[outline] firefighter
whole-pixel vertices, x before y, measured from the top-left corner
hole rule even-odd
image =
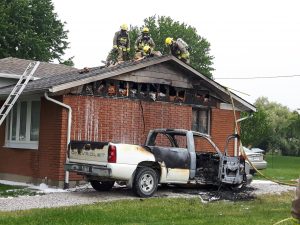
[[[190,59],[189,57],[190,55],[188,49],[188,45],[180,38],[179,38],[175,41],[170,37],[169,37],[165,39],[165,44],[170,47],[171,54],[173,55],[182,61],[188,64],[190,63]]]
[[[128,54],[129,56],[130,46],[130,41],[128,32],[128,28],[127,24],[122,24],[120,27],[120,31],[117,31],[114,36],[113,43],[113,48],[109,54],[106,61],[108,64],[112,61],[123,62],[128,60],[129,59]]]
[[[143,58],[144,56],[148,56],[151,51],[152,55],[154,52],[155,44],[149,33],[149,29],[148,27],[144,27],[140,36],[139,36],[135,42],[135,49],[136,53],[135,54],[135,60]],[[145,47],[148,46],[146,49],[147,49],[147,52],[144,51],[144,47]]]
[[[292,205],[292,215],[295,220],[295,224],[300,224],[300,178],[298,181],[298,186],[296,192],[296,198],[293,200]]]

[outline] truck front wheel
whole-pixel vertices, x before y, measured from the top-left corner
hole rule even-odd
[[[103,181],[91,180],[90,182],[92,187],[97,191],[108,191],[113,187],[115,182],[113,181]]]
[[[133,184],[133,192],[137,195],[141,197],[150,197],[153,195],[157,188],[158,184],[158,177],[156,171],[149,167],[142,167],[138,169],[135,176]]]

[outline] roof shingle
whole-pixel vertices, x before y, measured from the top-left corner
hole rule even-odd
[[[31,62],[33,62],[33,60],[28,60],[10,57],[6,58],[0,59],[0,73],[19,75],[22,75],[29,64]],[[48,77],[56,75],[62,74],[73,71],[77,71],[77,69],[72,67],[61,64],[56,64],[44,62],[41,62],[39,66],[34,75],[34,77],[42,78],[44,77]]]

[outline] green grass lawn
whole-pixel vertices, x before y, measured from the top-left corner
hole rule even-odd
[[[2,184],[0,184],[0,192],[3,192],[9,190],[16,189],[20,188],[20,187],[8,185]]]
[[[266,160],[268,163],[267,169],[261,171],[263,174],[269,177],[272,177],[279,180],[286,181],[295,180],[299,178],[300,174],[300,157],[283,156],[273,155],[275,156],[270,155],[266,155]]]
[[[195,224],[216,225],[270,225],[285,218],[290,217],[290,211],[291,201],[294,193],[287,193],[280,196],[265,196],[256,200],[235,202],[222,201],[207,203],[201,203],[200,199],[196,198],[188,199],[172,199],[164,198],[160,199],[156,198],[139,200],[128,200],[71,207],[67,207],[47,209],[36,209],[24,211],[12,212],[0,212],[0,224],[11,225],[25,224],[29,225],[66,224],[79,225],[113,224],[142,225],[147,224],[151,225],[160,224],[189,225]],[[281,224],[292,224],[288,222]]]

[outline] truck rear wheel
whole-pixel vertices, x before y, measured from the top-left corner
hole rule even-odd
[[[157,189],[158,183],[158,177],[156,171],[149,167],[143,167],[139,169],[138,169],[135,176],[133,184],[133,192],[137,195],[141,197],[150,197],[154,194]]]
[[[111,189],[114,185],[115,182],[113,181],[103,181],[91,180],[90,182],[92,187],[97,191],[107,191],[111,190]]]

